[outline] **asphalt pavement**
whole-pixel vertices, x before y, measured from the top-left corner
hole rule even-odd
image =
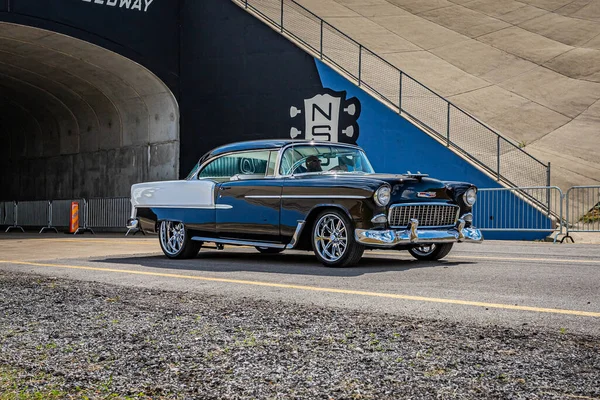
[[[433,262],[416,261],[407,252],[367,251],[357,267],[338,269],[325,268],[319,264],[311,253],[296,251],[267,256],[247,247],[227,247],[222,251],[206,247],[194,260],[169,260],[161,254],[156,236],[123,237],[114,235],[96,236],[37,235],[13,233],[0,235],[0,269],[127,286],[248,298],[356,310],[394,315],[490,326],[520,327],[525,326],[557,332],[568,332],[600,335],[600,244],[560,244],[533,242],[488,241],[482,244],[457,244],[445,260]]]

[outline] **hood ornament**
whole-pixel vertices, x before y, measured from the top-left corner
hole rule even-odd
[[[424,174],[419,171],[415,174],[416,173],[411,173],[411,171],[407,171],[404,175],[408,177],[419,178],[426,177],[430,176],[428,174]]]

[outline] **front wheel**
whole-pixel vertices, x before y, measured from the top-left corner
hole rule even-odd
[[[356,242],[354,236],[354,231],[351,220],[343,213],[337,210],[327,210],[318,215],[312,231],[312,247],[315,254],[319,260],[327,267],[345,267],[355,265],[360,259],[364,251],[364,246]]]
[[[452,248],[454,243],[449,243],[437,244],[434,243],[430,244],[426,244],[416,247],[412,248],[408,250],[410,254],[414,257],[419,260],[430,261],[442,259],[444,257],[449,253]]]
[[[159,228],[159,242],[164,253],[168,258],[177,259],[193,258],[197,255],[201,247],[202,242],[192,241],[187,232],[186,228],[182,222],[168,221],[162,221]]]

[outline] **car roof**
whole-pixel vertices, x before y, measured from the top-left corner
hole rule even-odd
[[[207,156],[211,158],[218,155],[226,153],[248,150],[269,149],[278,149],[291,144],[306,144],[310,145],[317,144],[322,144],[335,145],[340,144],[346,146],[359,147],[354,145],[350,145],[343,143],[315,141],[284,139],[268,139],[264,140],[242,141],[224,145],[213,149]]]

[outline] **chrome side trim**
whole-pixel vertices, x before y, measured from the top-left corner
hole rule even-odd
[[[274,243],[255,241],[248,241],[232,239],[227,239],[213,238],[207,237],[193,236],[190,240],[206,242],[211,242],[219,244],[225,244],[245,246],[256,246],[263,247],[285,249],[285,244]]]
[[[365,199],[369,198],[365,196],[351,195],[248,195],[244,198],[255,199],[275,199],[279,198],[286,199]]]
[[[292,199],[296,198],[305,199],[313,199],[311,198],[318,199],[364,199],[368,198],[366,196],[350,195],[282,195],[282,198],[287,198]]]
[[[291,240],[286,246],[285,248],[288,249],[294,249],[298,243],[298,240],[304,227],[306,222],[304,221],[299,221],[297,227]]]
[[[179,205],[175,206],[171,205],[150,205],[134,206],[135,209],[140,208],[172,208],[195,209],[230,209],[234,207],[232,205],[220,204],[216,204],[218,205],[210,206],[187,205]]]

